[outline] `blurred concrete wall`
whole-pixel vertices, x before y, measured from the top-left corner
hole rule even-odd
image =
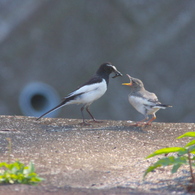
[[[106,0],[81,0],[70,1],[66,0],[16,0],[0,0],[0,81],[1,85],[0,102],[0,114],[22,115],[21,109],[19,105],[19,97],[24,87],[30,83],[39,81],[47,84],[56,89],[60,97],[64,97],[94,74],[101,63],[109,61],[114,65],[124,74],[122,78],[111,79],[107,93],[100,99],[91,105],[91,111],[97,119],[130,120],[139,120],[144,117],[130,106],[127,99],[129,88],[120,84],[128,81],[126,73],[141,79],[145,84],[145,88],[156,93],[162,103],[174,105],[172,109],[162,110],[157,113],[157,121],[174,122],[195,122],[195,25],[195,0],[171,0],[167,1],[161,0]],[[76,118],[81,118],[80,106],[71,105],[61,109],[59,117]]]

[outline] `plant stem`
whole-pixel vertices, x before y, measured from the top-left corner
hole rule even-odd
[[[11,161],[11,157],[12,147],[11,138],[6,138],[8,142],[8,163],[12,162]]]
[[[191,179],[192,177],[192,181],[195,185],[195,178],[193,172],[191,159],[191,155],[189,149],[188,151],[188,157],[190,169]]]

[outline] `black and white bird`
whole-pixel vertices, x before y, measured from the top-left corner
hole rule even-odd
[[[151,125],[152,121],[156,119],[156,117],[155,113],[160,109],[164,109],[167,107],[171,107],[173,106],[162,104],[161,104],[155,94],[148,91],[144,88],[144,85],[142,81],[136,78],[134,78],[130,76],[127,74],[130,80],[130,83],[124,83],[121,85],[126,85],[131,87],[131,91],[128,97],[128,99],[131,105],[139,112],[145,116],[145,119],[136,123],[135,125],[139,126],[146,125]],[[149,121],[145,122],[143,122],[149,119],[149,116],[147,115],[152,115],[152,117]]]
[[[89,110],[89,106],[96,100],[103,96],[106,91],[107,91],[107,87],[109,82],[109,75],[112,73],[116,74],[111,78],[114,78],[123,75],[110,63],[108,62],[101,65],[94,76],[87,82],[82,85],[77,89],[65,97],[61,103],[52,109],[40,116],[37,120],[38,120],[44,116],[64,106],[71,104],[82,104],[81,111],[83,120],[83,124],[86,124],[84,117],[83,110],[86,109],[86,110],[93,120],[93,121],[97,121],[96,120],[90,112]]]

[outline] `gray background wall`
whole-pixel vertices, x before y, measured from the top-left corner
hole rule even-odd
[[[18,102],[21,91],[28,83],[39,81],[46,83],[55,88],[61,97],[65,96],[93,75],[102,62],[111,61],[125,76],[121,78],[110,79],[109,89],[105,95],[91,106],[91,111],[97,119],[130,120],[139,120],[144,117],[129,105],[127,98],[129,88],[120,84],[129,80],[125,75],[127,73],[134,77],[140,78],[145,84],[146,89],[157,94],[161,102],[173,105],[173,108],[157,112],[157,121],[164,122],[195,122],[195,64],[195,0],[171,0],[167,1],[161,0],[97,0],[70,0],[16,0],[0,0],[0,90],[0,114],[22,115]],[[61,109],[59,117],[76,118],[81,118],[79,106],[72,105]]]

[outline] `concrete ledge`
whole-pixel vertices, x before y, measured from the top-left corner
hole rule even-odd
[[[156,161],[157,157],[145,160],[145,157],[156,150],[168,146],[183,146],[189,138],[177,140],[175,138],[184,133],[190,131],[195,131],[195,123],[154,123],[150,126],[142,128],[138,127],[131,127],[127,121],[102,121],[102,123],[93,123],[89,126],[83,126],[79,124],[82,120],[72,119],[47,118],[37,121],[33,117],[13,116],[0,116],[0,161],[8,161],[7,142],[6,138],[11,138],[12,142],[12,160],[19,160],[24,163],[34,162],[38,174],[47,180],[36,186],[20,185],[2,185],[0,188],[0,194],[76,194],[158,194],[169,194],[172,192],[184,191],[180,184],[187,181],[189,178],[188,168],[182,167],[176,174],[170,175],[170,168],[160,169],[153,173],[149,174],[145,181],[143,181],[143,173],[150,164]],[[158,182],[163,180],[168,180],[165,182]]]

